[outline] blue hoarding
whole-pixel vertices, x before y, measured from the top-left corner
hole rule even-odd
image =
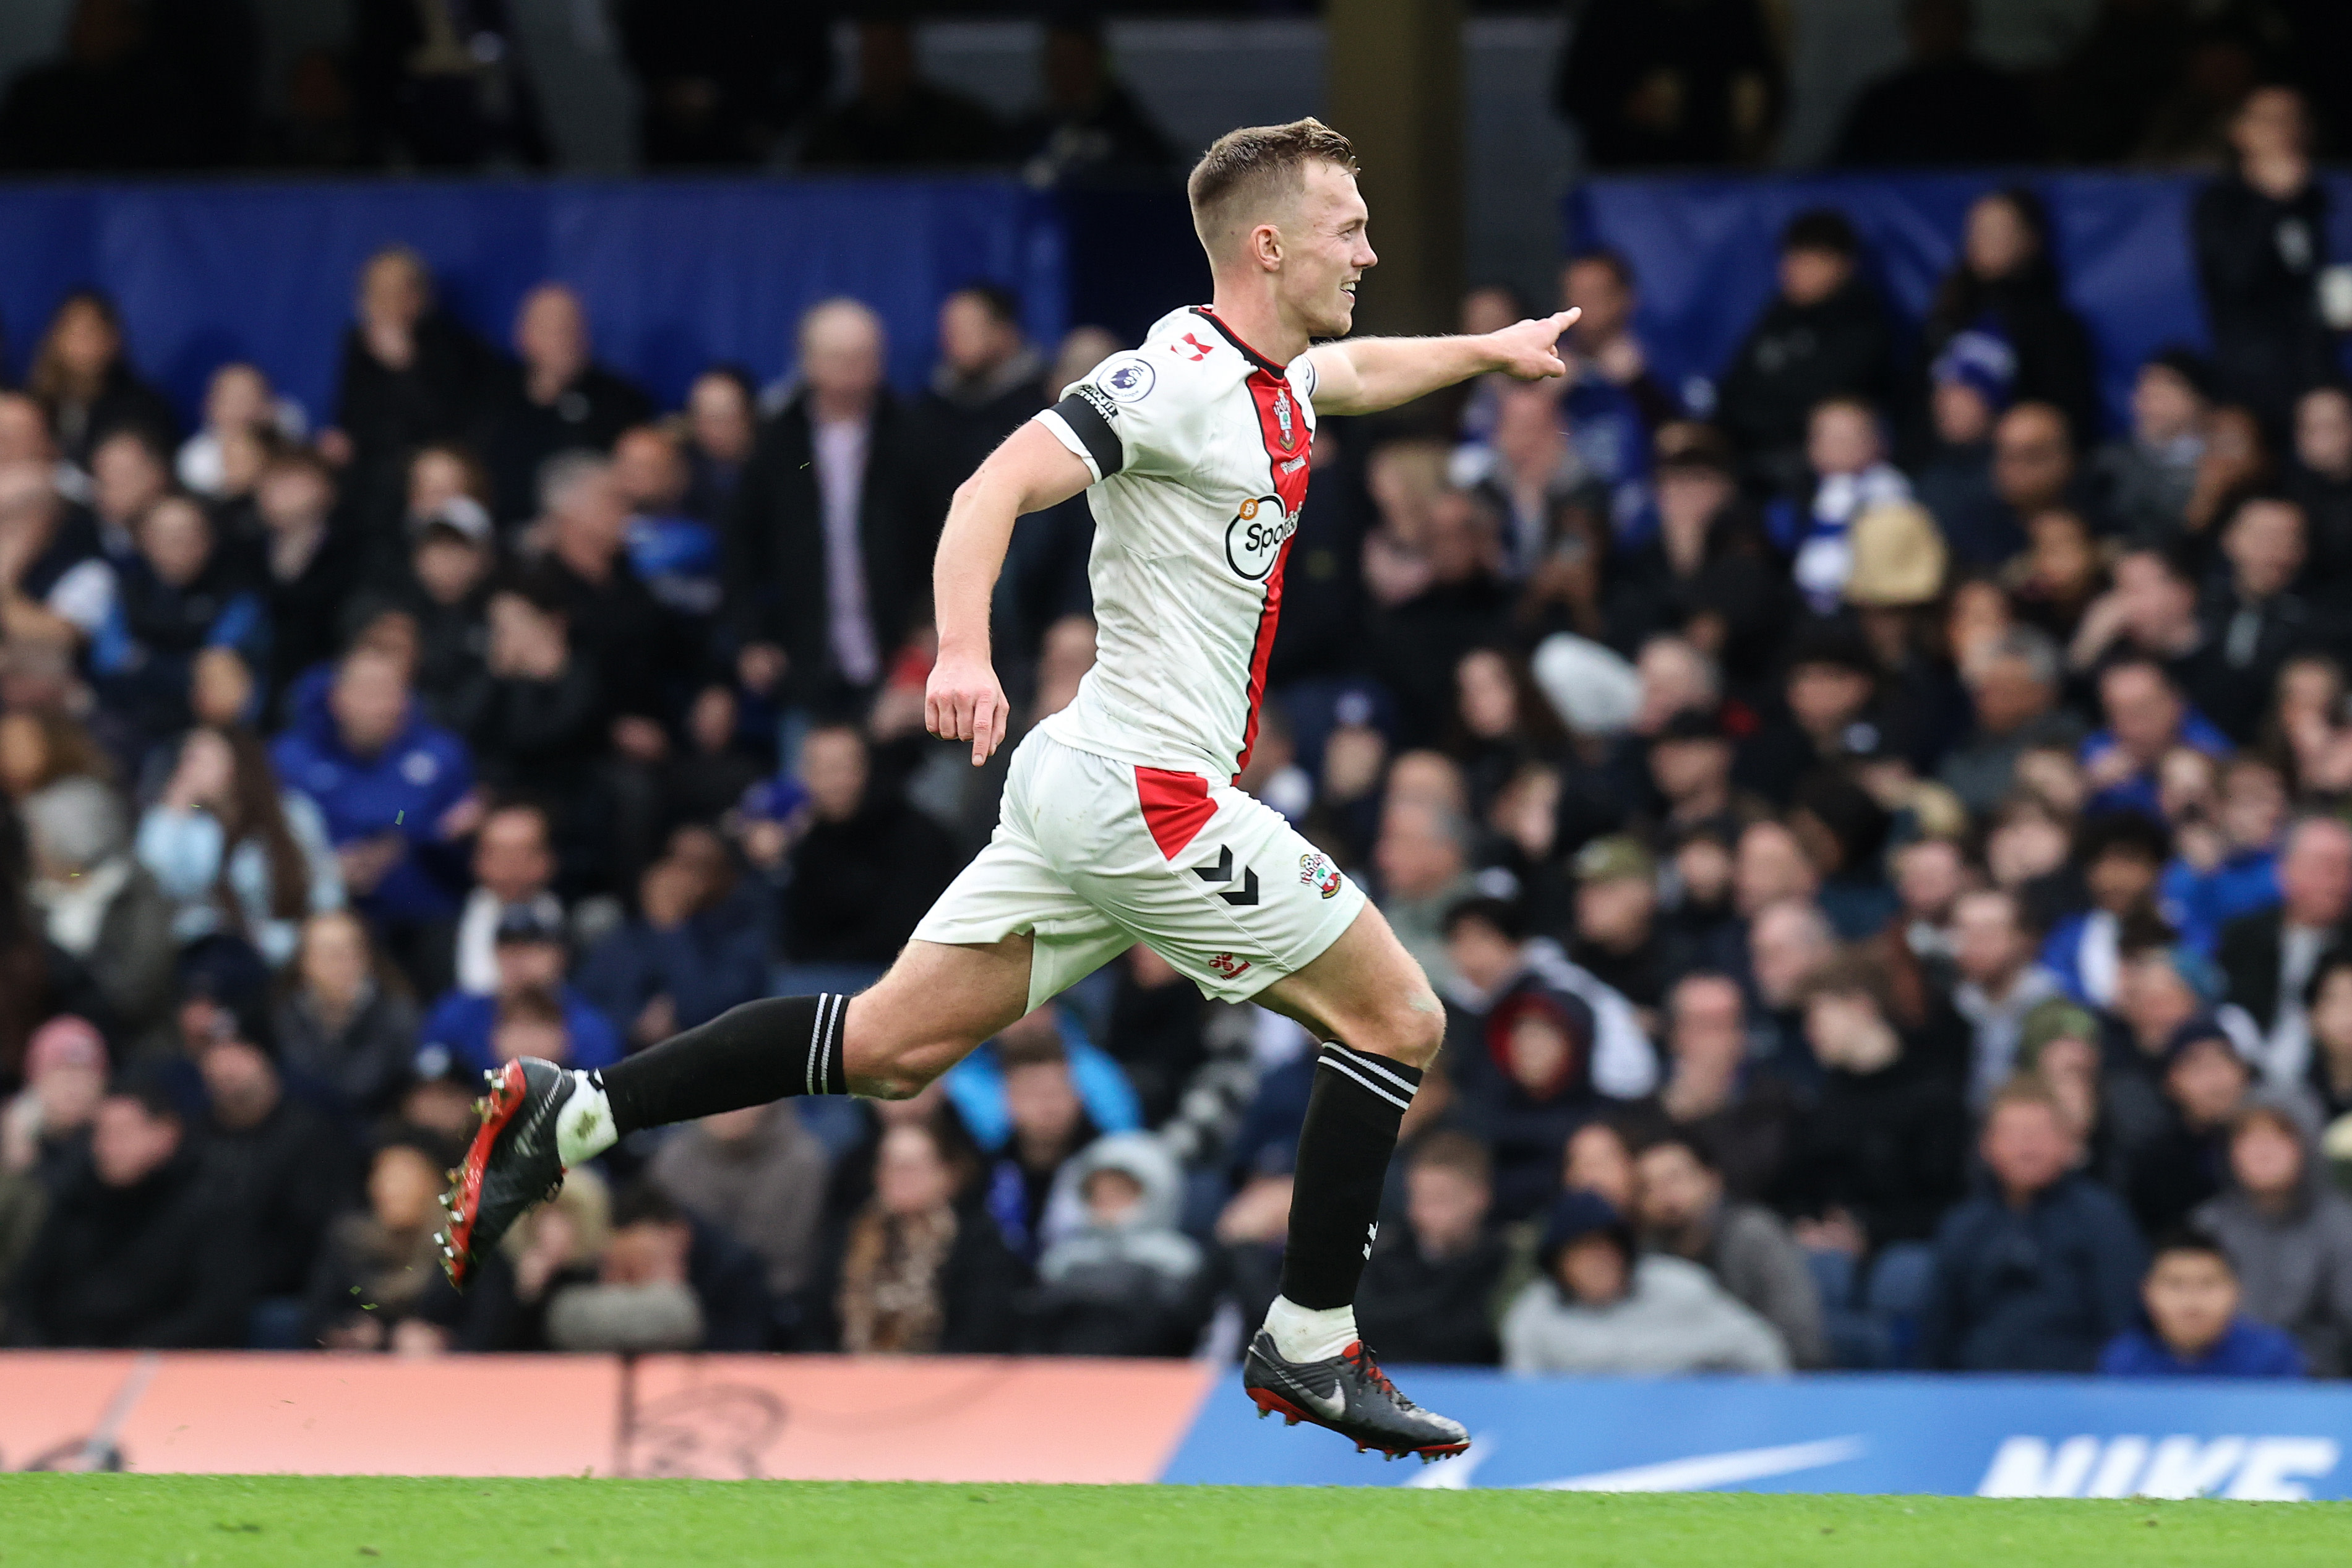
[[[2331,1384],[1866,1375],[1783,1379],[1543,1379],[1417,1367],[1398,1374],[1401,1385],[1418,1399],[1466,1423],[1475,1440],[1464,1458],[1430,1466],[1377,1463],[1330,1433],[1260,1420],[1234,1379],[1213,1391],[1163,1478],[1179,1483],[1355,1484],[1636,1491],[1738,1490],[2064,1497],[2210,1496],[2252,1500],[2352,1497],[2352,1386]]]

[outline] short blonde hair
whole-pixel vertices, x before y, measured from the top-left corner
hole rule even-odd
[[[1310,116],[1286,124],[1237,129],[1219,138],[1202,157],[1188,177],[1187,192],[1196,231],[1204,246],[1213,248],[1215,235],[1229,226],[1237,211],[1261,211],[1270,198],[1292,196],[1304,188],[1305,168],[1313,163],[1328,163],[1352,175],[1359,168],[1349,139]]]

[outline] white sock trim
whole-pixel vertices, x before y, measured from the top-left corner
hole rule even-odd
[[[1360,1338],[1352,1305],[1319,1310],[1306,1309],[1278,1295],[1270,1307],[1264,1325],[1284,1359],[1297,1364],[1336,1357]]]
[[[568,1170],[610,1148],[617,1140],[616,1128],[605,1092],[585,1072],[574,1071],[575,1091],[558,1112],[557,1131],[559,1160]]]

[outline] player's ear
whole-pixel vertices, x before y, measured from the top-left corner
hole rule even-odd
[[[1278,226],[1270,223],[1256,225],[1249,233],[1247,248],[1253,261],[1269,269],[1279,266],[1282,259],[1282,235]]]

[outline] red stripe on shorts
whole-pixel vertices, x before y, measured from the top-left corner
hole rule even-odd
[[[1149,829],[1165,858],[1172,861],[1199,833],[1217,810],[1207,795],[1207,781],[1201,775],[1138,766],[1135,772],[1142,812]]]

